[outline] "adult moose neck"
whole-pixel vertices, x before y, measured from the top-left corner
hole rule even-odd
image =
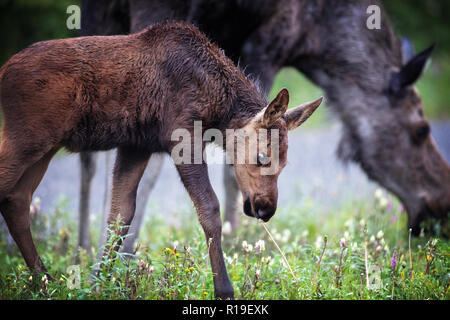
[[[376,1],[359,1],[355,2],[341,1],[333,1],[313,11],[316,15],[306,19],[308,28],[298,47],[290,64],[295,66],[317,85],[323,89],[327,98],[327,104],[343,123],[343,138],[340,146],[341,156],[346,159],[354,159],[357,155],[357,143],[371,134],[371,128],[365,124],[381,119],[380,113],[376,106],[382,103],[380,97],[387,86],[392,72],[400,70],[402,63],[402,58],[400,41],[395,34],[380,3]],[[372,3],[378,4],[381,9],[381,29],[368,29],[366,23],[368,16],[366,9]],[[309,6],[320,6],[309,1]]]
[[[385,127],[387,114],[379,111],[390,104],[385,92],[392,73],[399,70],[402,65],[402,57],[400,41],[394,33],[381,4],[377,1],[335,1],[316,4],[308,2],[307,6],[316,6],[312,17],[305,18],[306,30],[301,39],[290,64],[302,71],[308,78],[325,91],[328,106],[342,122],[342,136],[338,149],[338,156],[345,161],[351,160],[359,163],[367,175],[398,195],[402,193],[395,180],[382,178],[379,172],[375,174],[371,159],[376,158],[380,137],[373,131]],[[375,3],[381,8],[381,29],[368,29],[366,23],[369,16],[366,12],[368,6]],[[298,19],[303,19],[304,13],[300,12]],[[397,121],[391,117],[388,121]]]

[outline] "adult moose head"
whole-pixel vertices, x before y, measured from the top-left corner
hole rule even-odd
[[[430,134],[430,126],[424,117],[423,107],[417,89],[413,86],[420,76],[434,48],[434,44],[412,58],[404,45],[402,51],[404,64],[397,70],[393,70],[385,93],[388,98],[390,110],[397,121],[387,119],[385,126],[388,135],[392,135],[394,139],[380,137],[380,141],[387,142],[383,154],[377,157],[379,165],[373,164],[368,161],[360,161],[364,166],[368,166],[367,171],[372,174],[398,196],[404,204],[408,213],[408,223],[416,236],[420,231],[420,222],[429,217],[433,217],[445,223],[447,219],[447,215],[450,211],[450,169],[448,165],[439,153]],[[380,170],[384,171],[379,175]]]
[[[430,126],[424,116],[423,107],[418,91],[413,85],[419,78],[433,50],[434,44],[416,55],[411,55],[410,45],[400,46],[399,41],[395,41],[396,49],[403,48],[397,55],[399,64],[395,64],[383,69],[385,73],[372,92],[365,92],[366,101],[363,113],[345,120],[354,130],[344,129],[344,134],[337,153],[343,158],[358,162],[370,178],[377,181],[400,198],[408,214],[408,225],[412,230],[414,235],[418,235],[421,229],[420,224],[425,219],[433,217],[445,224],[450,207],[450,169],[447,163],[440,155],[430,134]],[[348,101],[348,109],[357,108],[357,96],[362,92],[356,88],[353,92],[354,97]]]

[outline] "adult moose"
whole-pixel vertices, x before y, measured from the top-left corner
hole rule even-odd
[[[108,222],[111,226],[119,218],[124,227],[117,231],[125,235],[134,215],[137,188],[148,161],[154,153],[167,152],[174,158],[179,175],[194,204],[208,243],[216,297],[233,299],[233,289],[227,275],[221,247],[221,220],[218,200],[209,182],[207,164],[203,158],[198,164],[194,153],[181,148],[182,161],[177,161],[179,155],[178,142],[173,135],[176,130],[182,129],[195,136],[195,124],[200,122],[202,136],[209,129],[216,129],[225,139],[223,147],[230,156],[241,191],[246,200],[245,214],[268,222],[277,209],[277,178],[287,162],[287,131],[296,128],[308,118],[320,104],[321,98],[288,111],[288,91],[284,88],[270,104],[256,85],[195,27],[184,22],[155,25],[138,33],[125,36],[94,36],[39,42],[13,56],[0,70],[1,105],[3,113],[3,123],[0,150],[0,211],[29,268],[33,270],[44,267],[36,250],[31,236],[29,210],[32,194],[40,182],[53,155],[63,146],[72,152],[118,149],[114,171],[111,207]],[[204,140],[197,143],[195,137],[181,142],[191,150],[204,147]],[[238,139],[235,134],[229,134],[230,129],[244,134],[244,139]]]
[[[180,1],[176,0],[135,0],[99,1],[83,0],[82,32],[86,34],[125,33],[129,31],[127,24],[133,32],[153,23],[168,19],[192,21],[222,48],[229,57],[259,79],[264,91],[268,91],[278,70],[285,66],[295,67],[325,91],[328,105],[343,123],[342,137],[337,150],[338,156],[345,161],[353,161],[359,164],[367,176],[394,193],[404,203],[408,216],[408,225],[416,236],[420,231],[420,224],[426,217],[434,217],[446,221],[450,205],[450,168],[439,153],[429,132],[431,128],[424,117],[420,96],[413,86],[419,77],[432,51],[431,47],[414,56],[409,50],[402,50],[402,42],[396,37],[381,3],[377,0],[345,1],[286,0],[272,1],[231,0],[227,1],[207,0]],[[157,176],[154,170],[148,170],[151,176],[143,178],[145,186],[138,201],[135,221],[132,225],[133,235],[125,240],[125,250],[131,252],[138,233],[148,194]],[[234,221],[235,202],[239,191],[232,171],[225,166],[225,181],[227,192],[225,210],[226,220]],[[368,5],[378,5],[381,9],[381,30],[371,30],[366,27]],[[161,167],[162,158],[150,161],[150,166]],[[93,167],[90,154],[85,156],[88,169]]]

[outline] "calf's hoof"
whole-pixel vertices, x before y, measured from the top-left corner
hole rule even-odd
[[[215,295],[216,299],[223,300],[234,300],[234,292],[232,288],[225,290],[215,290]]]

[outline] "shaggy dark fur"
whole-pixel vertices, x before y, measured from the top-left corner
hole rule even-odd
[[[429,133],[429,125],[424,117],[420,97],[412,86],[420,75],[432,49],[428,49],[412,58],[402,53],[401,41],[397,38],[379,1],[365,0],[358,1],[290,0],[272,1],[232,0],[228,1],[202,0],[181,1],[177,0],[129,0],[130,30],[137,30],[153,23],[169,19],[180,19],[192,21],[223,49],[228,56],[243,67],[247,73],[257,76],[264,91],[268,92],[276,73],[281,67],[290,66],[297,68],[325,91],[328,104],[343,123],[343,136],[337,152],[342,159],[356,161],[372,180],[376,181],[399,197],[408,212],[408,225],[417,235],[420,230],[420,222],[427,217],[433,216],[445,222],[450,205],[450,169],[439,153]],[[381,30],[371,30],[366,27],[367,7],[374,4],[381,8]],[[232,175],[226,173],[228,190],[235,195],[227,195],[227,219],[232,219],[233,202],[239,189],[233,186]],[[99,23],[100,31],[105,33],[104,24]],[[100,11],[96,16],[101,20]],[[87,29],[82,32],[95,32]]]

